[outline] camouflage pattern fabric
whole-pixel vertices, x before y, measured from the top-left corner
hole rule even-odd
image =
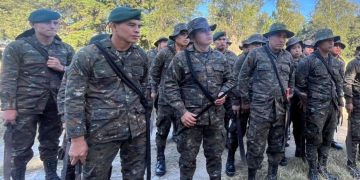
[[[180,179],[192,179],[196,166],[196,159],[202,140],[203,142],[204,154],[207,159],[207,168],[210,178],[217,179],[221,179],[221,155],[224,149],[224,138],[226,134],[224,127],[224,118],[225,110],[223,106],[214,106],[198,118],[195,126],[188,129],[179,135],[178,150],[180,154]],[[181,117],[184,113],[188,111],[195,114],[199,112],[210,103],[193,79],[186,61],[185,51],[183,51],[175,55],[167,71],[167,78],[165,79],[164,88],[165,96],[168,103],[177,110],[177,117]],[[229,66],[223,54],[210,48],[209,52],[202,53],[197,50],[191,45],[188,49],[194,71],[198,80],[216,100],[219,92],[225,92],[234,85],[234,80],[230,72]]]
[[[249,53],[242,53],[242,54],[238,56],[233,67],[233,75],[236,83],[238,80],[241,68],[248,54]],[[240,100],[240,95],[239,88],[236,88],[233,92],[234,97],[233,98],[232,104],[236,106],[240,106],[241,105]]]
[[[249,168],[258,168],[263,160],[263,155],[267,140],[269,145],[266,152],[267,152],[269,164],[278,165],[284,154],[283,147],[285,128],[285,108],[284,101],[279,83],[275,75],[275,71],[267,54],[265,49],[270,47],[266,45],[251,50],[247,56],[240,72],[238,81],[240,85],[239,88],[240,92],[241,102],[243,105],[250,104],[251,113],[250,114],[249,127],[247,133],[247,162]],[[289,88],[293,90],[294,84],[293,63],[293,59],[290,53],[282,49],[277,55],[271,53],[276,65],[283,85],[285,89]],[[249,91],[253,93],[251,97]],[[292,91],[289,96],[292,97]],[[253,83],[249,83],[251,79]]]
[[[306,153],[309,161],[317,161],[317,157],[327,157],[329,150],[338,121],[337,116],[338,115],[336,106],[345,106],[342,99],[343,95],[343,83],[340,70],[341,63],[329,54],[329,58],[325,59],[329,66],[333,71],[336,82],[333,81],[327,69],[320,59],[318,59],[315,53],[320,53],[317,51],[301,60],[296,70],[296,84],[299,90],[307,93],[306,116]]]
[[[158,52],[157,48],[153,49],[152,49],[146,52],[146,56],[147,55],[149,61],[148,66],[148,70],[150,70],[153,65],[154,60],[156,56],[158,53]],[[154,91],[151,90],[153,86],[153,84],[155,84],[152,80],[151,76],[149,74],[148,79],[149,77],[148,81],[149,81],[147,88],[150,89],[146,92],[148,93],[147,96],[150,97],[151,97],[151,93],[154,92],[154,93],[157,92],[156,90]],[[153,102],[152,98],[149,98],[149,104],[153,104]]]
[[[161,147],[165,148],[168,135],[173,121],[176,121],[177,117],[176,119],[175,111],[171,106],[167,105],[159,105],[157,111],[157,116],[158,114],[156,121],[157,131],[155,140],[156,142],[157,147]]]

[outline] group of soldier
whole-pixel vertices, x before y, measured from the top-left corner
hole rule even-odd
[[[348,152],[348,170],[354,178],[360,179],[355,159],[360,138],[360,134],[357,130],[360,125],[360,56],[349,63],[345,72],[345,63],[340,55],[345,46],[330,29],[322,29],[316,32],[314,42],[300,40],[282,23],[274,23],[266,34],[253,34],[239,46],[243,53],[238,56],[228,49],[231,44],[224,31],[213,32],[217,25],[209,25],[205,18],[196,18],[189,22],[176,24],[170,38],[162,37],[155,42],[156,49],[146,52],[136,44],[140,36],[141,10],[120,7],[111,11],[108,18],[111,35],[103,34],[93,37],[87,46],[76,52],[58,36],[60,13],[43,9],[32,12],[28,19],[32,28],[21,34],[6,47],[2,60],[0,90],[2,117],[5,126],[11,127],[11,175],[14,180],[25,180],[26,165],[33,157],[32,147],[38,130],[39,149],[40,157],[44,164],[46,180],[60,180],[56,171],[58,159],[64,159],[62,179],[74,180],[74,165],[82,163],[83,179],[110,180],[112,167],[111,163],[120,150],[122,179],[144,179],[145,169],[150,179],[150,114],[154,106],[156,111],[156,141],[157,161],[154,174],[161,176],[166,173],[165,150],[168,135],[173,125],[173,137],[180,155],[179,161],[180,177],[175,179],[189,180],[193,178],[196,167],[196,158],[202,143],[206,160],[206,168],[211,180],[221,179],[223,150],[228,147],[228,155],[225,172],[229,176],[235,175],[235,153],[245,136],[247,145],[246,158],[249,180],[254,180],[264,158],[265,146],[268,159],[268,180],[277,180],[278,165],[287,165],[285,151],[291,121],[296,147],[295,156],[307,160],[309,166],[308,179],[319,180],[319,174],[326,179],[338,179],[326,170],[330,147],[343,148],[332,140],[344,106],[349,114],[348,136],[346,141]],[[62,146],[59,150],[59,138],[65,128],[66,134]]]

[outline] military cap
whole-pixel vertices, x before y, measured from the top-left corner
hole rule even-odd
[[[241,47],[240,45],[239,48],[241,50],[243,50],[243,48],[247,48],[249,44],[247,40],[243,40],[242,43]]]
[[[89,44],[89,45],[94,44],[95,41],[100,41],[109,37],[109,34],[99,34],[94,36],[90,39]]]
[[[60,18],[62,16],[57,12],[45,9],[34,10],[29,16],[28,19],[31,22],[41,22],[45,21],[56,20]]]
[[[294,33],[288,30],[285,24],[281,23],[273,23],[275,24],[271,25],[269,32],[268,32],[262,35],[267,38],[270,35],[281,32],[286,32],[286,38],[290,38],[294,36]]]
[[[317,47],[317,46],[320,41],[332,38],[334,38],[334,42],[338,41],[339,39],[340,41],[340,36],[335,36],[333,35],[333,31],[331,29],[327,28],[326,29],[322,29],[318,30],[315,34],[315,41],[314,46]]]
[[[339,41],[335,41],[334,44],[335,46],[337,44],[341,46],[341,49],[345,49],[346,47],[347,46],[343,43],[342,42],[341,40],[337,40]]]
[[[213,41],[215,41],[221,37],[226,36],[226,33],[223,31],[218,31],[220,32],[216,32],[213,36]]]
[[[164,37],[160,37],[154,44],[157,48],[158,47],[158,43],[161,41],[168,41],[168,38]]]
[[[230,38],[226,38],[226,43],[230,45],[229,46],[233,43],[228,39]]]
[[[253,43],[266,43],[264,40],[263,35],[259,34],[252,34],[252,36],[251,34],[247,40],[247,42],[249,45]]]
[[[288,41],[287,40],[286,47],[287,45],[286,50],[290,51],[288,50],[290,49],[292,45],[294,45],[298,43],[302,46],[300,47],[303,47],[303,42],[296,37],[294,37],[290,38]]]
[[[129,8],[127,7],[120,7],[113,9],[110,13],[108,19],[109,22],[117,22],[117,23],[133,19],[137,20],[141,20],[141,14],[142,10]]]
[[[169,38],[167,42],[168,42],[168,45],[174,44],[176,42],[174,41],[173,40]]]
[[[217,25],[215,24],[210,26],[205,18],[201,17],[200,18],[196,18],[191,21],[187,24],[187,28],[189,33],[189,35],[195,32],[193,31],[197,29],[210,28],[212,32],[213,31],[216,29]]]
[[[356,47],[356,51],[360,51],[360,45]]]
[[[313,41],[309,39],[307,40],[306,40],[303,42],[304,46],[310,46],[314,47],[314,41]]]
[[[169,36],[169,39],[173,40],[174,41],[175,41],[175,37],[180,34],[181,31],[188,31],[187,27],[185,23],[179,23],[174,26],[174,29],[173,33]]]

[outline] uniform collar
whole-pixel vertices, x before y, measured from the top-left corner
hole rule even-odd
[[[186,49],[191,52],[202,53],[198,51],[194,46],[195,45],[192,45]],[[212,53],[213,49],[210,47],[208,52],[206,53]]]
[[[109,37],[105,39],[100,41],[100,42],[102,45],[102,46],[106,48],[110,48],[110,51],[114,53],[118,52],[117,51],[116,48],[112,45],[111,40],[112,35],[109,36]],[[135,44],[131,44],[130,48],[128,49],[133,49],[131,48],[137,49],[137,46]]]
[[[37,38],[35,34],[34,33],[31,37],[35,42],[41,45],[42,45],[38,39]],[[61,44],[61,41],[57,40],[59,39],[54,38],[51,44],[55,44],[53,43],[57,44]]]

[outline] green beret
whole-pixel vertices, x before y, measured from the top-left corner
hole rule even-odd
[[[94,36],[90,39],[89,44],[89,45],[94,44],[95,41],[100,41],[109,37],[109,34],[99,34]]]
[[[57,12],[45,9],[34,10],[29,16],[28,19],[31,22],[40,22],[52,20],[56,20],[60,18],[62,16]]]
[[[109,15],[108,20],[110,22],[121,22],[133,19],[136,20],[141,20],[141,14],[142,10],[129,8],[125,7],[120,7],[111,11]]]
[[[216,32],[213,36],[213,41],[215,41],[221,37],[226,36],[226,33],[223,31],[218,31],[220,32]]]

